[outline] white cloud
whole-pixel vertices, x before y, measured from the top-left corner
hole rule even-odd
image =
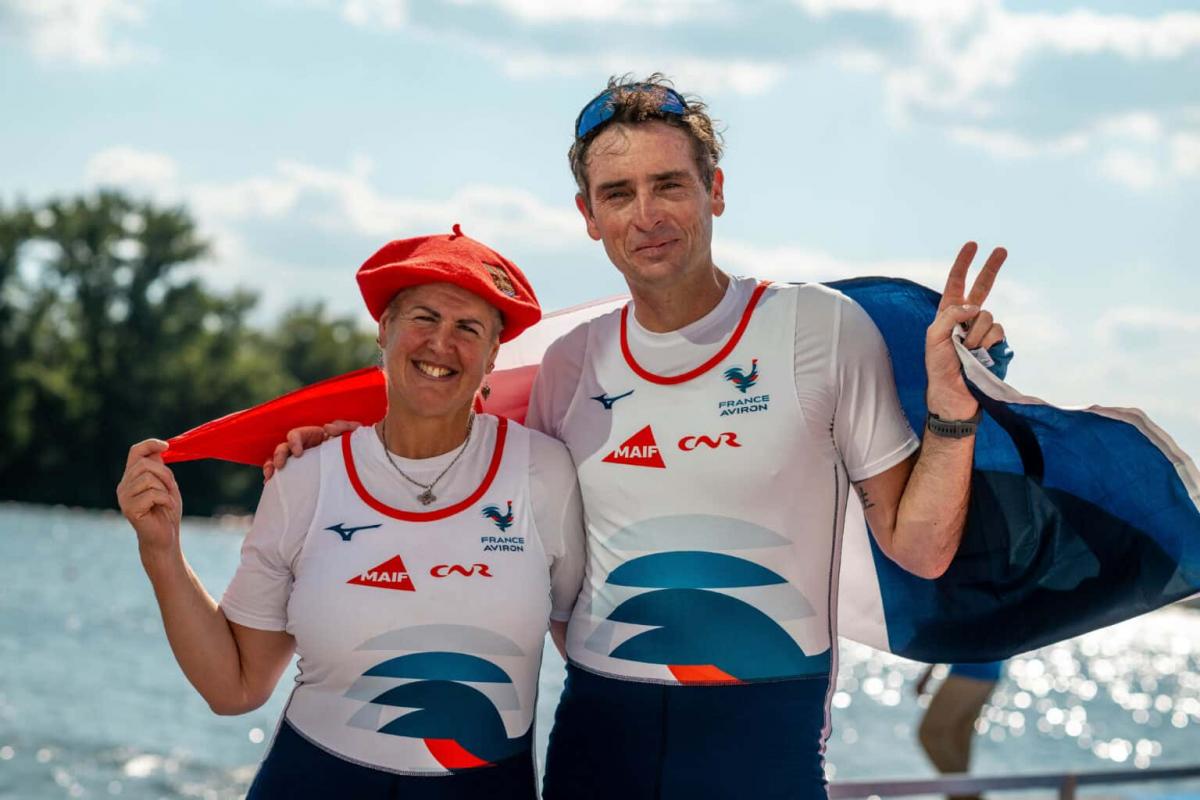
[[[1200,130],[1176,127],[1181,123],[1168,123],[1163,116],[1143,111],[1132,111],[1101,119],[1089,128],[1051,139],[1039,139],[1008,130],[1000,130],[979,126],[956,126],[948,129],[947,135],[952,141],[984,150],[996,158],[1013,159],[1054,158],[1079,155],[1094,156],[1099,175],[1135,191],[1145,191],[1171,181],[1200,177]],[[1187,124],[1187,114],[1176,114],[1176,118]]]
[[[293,183],[274,177],[253,177],[233,182],[214,184],[200,184],[192,188],[190,192],[193,204],[201,215],[225,219],[236,219],[249,217],[278,218],[289,212],[294,208],[299,196],[299,187]]]
[[[907,279],[941,292],[955,253],[949,251],[943,259],[882,259],[856,260],[797,245],[766,247],[723,237],[714,237],[714,259],[721,268],[732,273],[779,281],[828,281],[854,277],[882,276]],[[1021,279],[1002,274],[986,304],[1008,328],[1022,330],[1028,341],[1045,344],[1068,332],[1055,313],[1043,306],[1041,295]],[[983,264],[983,256],[976,256],[976,264]]]
[[[408,4],[406,0],[344,0],[341,5],[341,14],[347,22],[361,27],[378,26],[388,29],[402,29],[408,21]]]
[[[619,43],[595,52],[551,50],[541,47],[536,30],[524,43],[510,39],[498,44],[495,40],[449,29],[413,26],[406,0],[342,0],[338,6],[342,17],[356,26],[389,29],[409,28],[420,34],[447,40],[455,45],[496,61],[508,76],[519,79],[543,79],[548,75],[568,77],[665,71],[690,91],[713,92],[726,90],[749,95],[760,94],[778,85],[788,66],[782,61],[761,59],[753,50],[731,58],[689,51],[686,42],[644,49],[634,45],[621,50]],[[441,0],[444,4],[465,7],[492,7],[521,24],[547,28],[565,25],[589,26],[635,21],[638,25],[662,26],[688,20],[699,20],[712,27],[733,16],[735,7],[727,0],[581,0],[571,3],[554,0]],[[328,7],[327,0],[316,3]]]
[[[486,47],[486,52],[501,62],[507,75],[516,78],[543,78],[548,74],[573,77],[631,73],[635,75],[645,75],[657,71],[666,71],[678,86],[688,91],[703,94],[728,90],[745,95],[757,95],[770,90],[782,80],[786,72],[786,66],[777,63],[747,59],[730,60],[668,57],[629,52],[619,53],[612,52],[568,56],[548,54],[534,50],[516,51],[504,48]]]
[[[977,147],[999,158],[1030,158],[1049,155],[1054,156],[1078,153],[1086,149],[1089,143],[1089,137],[1085,134],[1073,134],[1049,141],[1036,140],[1012,131],[998,130],[969,126],[957,126],[948,129],[948,135],[952,141]]]
[[[1162,139],[1164,132],[1164,123],[1159,117],[1152,113],[1135,111],[1103,119],[1095,127],[1096,133],[1104,136],[1125,138],[1147,143],[1155,143]]]
[[[449,0],[454,4],[466,6],[481,5],[492,5],[507,14],[523,21],[538,24],[571,21],[595,22],[635,19],[640,23],[663,25],[703,15],[708,16],[721,13],[726,5],[725,0],[575,0],[571,3],[560,0]]]
[[[491,7],[523,23],[538,25],[565,23],[595,23],[636,19],[639,23],[659,26],[703,16],[709,18],[726,12],[728,0],[576,0],[570,3],[559,0],[442,0],[445,4],[463,7]],[[377,25],[393,29],[404,27],[410,20],[408,0],[340,0],[341,16],[350,23],[361,26]]]
[[[1176,173],[1185,176],[1196,177],[1200,176],[1200,132],[1177,133],[1171,138],[1172,165]]]
[[[1160,184],[1162,179],[1158,164],[1155,159],[1138,152],[1127,150],[1111,150],[1100,159],[1099,166],[1102,174],[1116,182],[1138,191],[1148,190]]]
[[[347,169],[332,169],[295,162],[280,162],[271,174],[224,184],[202,184],[192,190],[199,213],[221,219],[276,218],[291,214],[302,214],[297,223],[382,239],[448,228],[459,221],[471,235],[510,242],[539,242],[552,247],[576,241],[579,225],[574,209],[551,207],[524,190],[486,184],[466,185],[444,199],[395,196],[380,190],[373,181],[369,162],[359,159]],[[302,199],[321,211],[306,218],[300,208]]]
[[[98,152],[88,161],[85,168],[85,181],[90,185],[113,186],[123,186],[156,194],[174,189],[178,173],[177,166],[171,158],[163,154],[126,147],[114,147]]]
[[[1060,14],[1042,13],[1027,14],[1008,12],[996,1],[975,3],[978,14],[969,16],[893,13],[914,22],[921,42],[918,61],[890,82],[896,104],[902,109],[913,103],[939,109],[952,109],[962,103],[985,113],[980,97],[984,90],[1011,86],[1024,66],[1035,57],[1046,53],[1070,55],[1113,53],[1130,60],[1179,58],[1185,51],[1200,48],[1200,13],[1180,13],[1144,18],[1122,15],[1106,15],[1080,10]]]
[[[961,25],[992,4],[986,0],[794,0],[795,4],[813,16],[820,18],[836,13],[885,13],[896,18],[919,21],[927,25]]]
[[[282,220],[298,228],[324,230],[334,233],[360,235],[375,241],[448,229],[456,222],[477,238],[552,250],[578,244],[580,224],[574,207],[550,206],[526,191],[492,184],[468,184],[444,198],[409,197],[389,194],[375,185],[371,161],[357,157],[343,170],[284,160],[262,174],[231,181],[190,181],[180,178],[178,166],[168,155],[118,146],[99,152],[86,162],[85,179],[89,185],[126,187],[164,202],[183,202],[193,209],[204,232],[213,238],[219,260],[241,262],[240,268],[268,256],[255,253],[252,229],[255,222]]]
[[[1056,368],[1057,375],[1041,377],[1056,386],[1071,387],[1075,401],[1083,399],[1100,404],[1138,407],[1144,410],[1173,436],[1183,449],[1195,457],[1200,455],[1200,407],[1193,401],[1200,382],[1200,362],[1194,357],[1194,343],[1200,331],[1200,316],[1165,308],[1129,306],[1109,309],[1087,327],[1084,334],[1085,357],[1062,359]],[[1040,360],[1047,363],[1051,360],[1043,356]]]
[[[264,174],[226,182],[180,180],[178,167],[168,155],[117,146],[100,152],[87,161],[84,178],[89,185],[121,186],[148,193],[157,199],[187,202],[203,222],[237,223],[297,217],[294,223],[378,238],[384,238],[446,228],[457,221],[483,238],[538,243],[540,247],[552,249],[577,243],[580,225],[575,208],[551,206],[524,190],[489,184],[467,184],[443,199],[390,195],[377,187],[372,177],[373,167],[368,159],[354,159],[346,169],[320,167],[293,161],[281,161]]]
[[[87,66],[109,66],[153,57],[153,51],[120,35],[129,27],[137,27],[145,21],[148,0],[10,0],[9,9],[21,34],[36,57],[44,61],[74,63]]]
[[[1117,346],[1126,341],[1150,335],[1179,343],[1190,349],[1196,335],[1200,333],[1200,314],[1190,314],[1171,309],[1140,306],[1126,306],[1105,311],[1093,324],[1093,334],[1096,340],[1107,345]]]
[[[926,111],[944,119],[949,139],[979,148],[998,158],[1062,157],[1082,153],[1099,153],[1099,172],[1123,185],[1140,190],[1168,179],[1200,175],[1189,129],[1196,126],[1185,119],[1170,119],[1138,108],[1141,97],[1121,97],[1119,87],[1112,91],[1130,108],[1053,135],[1034,135],[1005,125],[997,110],[1001,101],[1037,60],[1049,56],[1071,57],[1110,54],[1130,63],[1171,61],[1200,51],[1200,12],[1188,11],[1141,16],[1074,10],[1059,13],[1011,11],[999,0],[793,0],[798,7],[820,19],[837,14],[880,14],[911,27],[917,44],[902,55],[880,50],[867,57],[861,44],[846,49],[848,68],[878,73],[886,88],[889,108],[898,124],[906,124],[916,111]],[[1133,152],[1123,146],[1129,143],[1154,146],[1144,152]]]
[[[809,248],[791,245],[764,247],[741,241],[714,236],[714,259],[724,270],[771,280],[796,281],[827,281],[841,278],[880,275],[906,278],[931,287],[940,289],[945,280],[948,266],[929,260],[884,260],[854,261]]]
[[[889,63],[887,58],[882,54],[868,48],[851,44],[842,47],[831,54],[833,60],[840,68],[853,73],[883,73],[888,67]]]

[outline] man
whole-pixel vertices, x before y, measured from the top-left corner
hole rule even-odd
[[[886,346],[868,316],[847,297],[820,286],[769,286],[728,276],[712,260],[712,224],[725,208],[720,142],[702,102],[682,98],[659,74],[640,82],[614,80],[579,113],[570,158],[579,191],[575,201],[589,232],[625,277],[633,300],[627,308],[582,325],[549,347],[533,389],[527,423],[566,442],[579,472],[588,534],[589,568],[567,632],[568,674],[550,742],[544,787],[547,799],[824,797],[823,756],[836,653],[835,604],[841,527],[849,484],[854,486],[880,549],[906,570],[930,579],[944,572],[958,548],[967,506],[978,405],[964,383],[952,338],[956,326],[967,326],[966,347],[987,348],[1003,340],[1003,330],[981,306],[1006,255],[995,249],[968,294],[964,280],[977,247],[965,245],[950,271],[940,309],[924,343],[930,417],[923,447],[910,429],[897,402]]]
[[[725,209],[719,142],[702,104],[679,96],[658,75],[637,83],[615,81],[580,113],[570,156],[578,187],[576,203],[590,233],[626,278],[633,300],[628,310],[594,320],[557,341],[546,353],[531,398],[528,424],[566,441],[579,472],[588,529],[589,567],[568,631],[568,678],[549,743],[545,798],[823,797],[822,761],[836,645],[833,602],[846,483],[853,483],[880,548],[906,570],[930,579],[944,572],[958,547],[967,505],[977,404],[963,382],[951,335],[956,325],[969,324],[966,346],[990,348],[1004,336],[981,306],[1006,255],[995,250],[968,295],[964,280],[976,246],[964,246],[949,276],[940,310],[927,335],[928,408],[935,418],[921,450],[898,405],[884,342],[862,310],[843,296],[818,286],[766,287],[722,273],[712,259],[712,223]]]

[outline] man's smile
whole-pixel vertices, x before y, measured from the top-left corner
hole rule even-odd
[[[634,248],[635,253],[644,256],[655,256],[660,255],[680,240],[677,238],[666,238],[639,245]]]

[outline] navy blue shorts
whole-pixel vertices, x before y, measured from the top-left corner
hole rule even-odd
[[[532,753],[506,759],[493,766],[469,770],[446,776],[415,776],[401,775],[356,764],[338,757],[308,741],[284,720],[271,748],[246,796],[248,800],[327,800],[331,798],[418,800],[474,800],[479,797],[494,800],[536,800],[537,792]]]
[[[677,686],[634,682],[602,677],[568,664],[565,684],[550,736],[543,790],[544,800],[690,800],[799,798],[826,799],[821,748],[829,680],[826,676],[728,686]]]

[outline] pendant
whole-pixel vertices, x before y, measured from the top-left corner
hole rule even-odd
[[[437,498],[433,493],[431,487],[426,489],[416,498],[424,505],[428,505],[434,502]]]

